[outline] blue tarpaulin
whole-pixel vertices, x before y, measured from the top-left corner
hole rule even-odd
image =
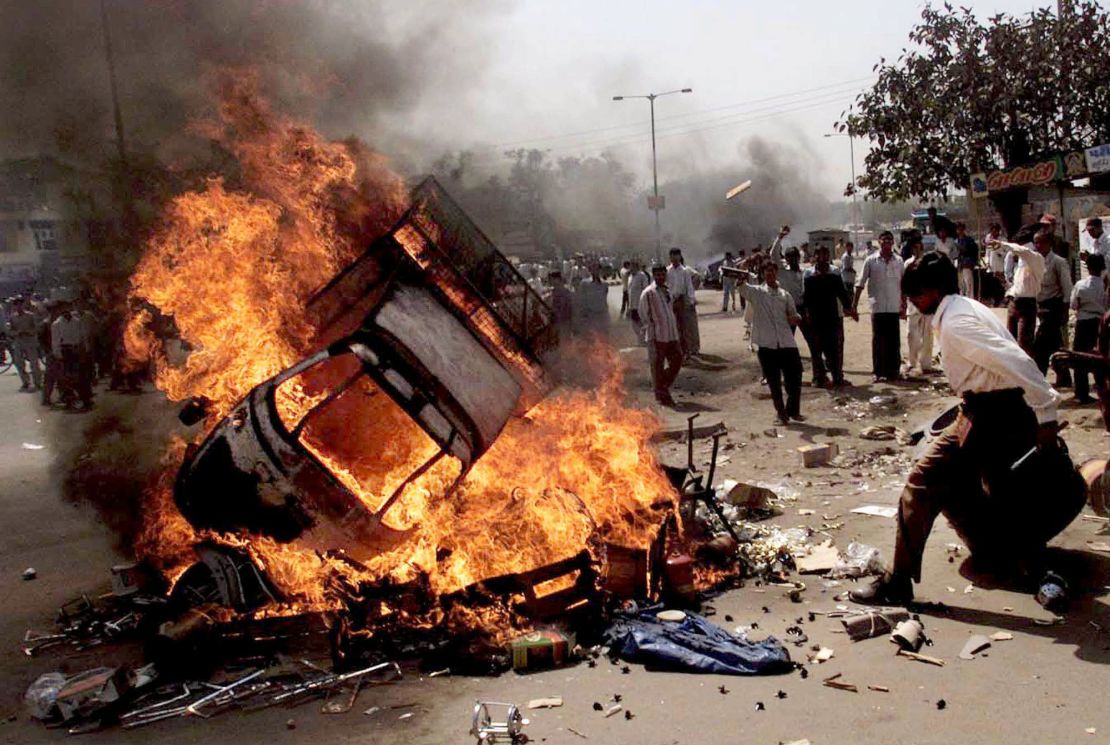
[[[618,618],[606,633],[611,652],[622,659],[654,668],[690,672],[742,675],[785,673],[794,669],[788,651],[782,643],[772,637],[756,642],[742,640],[698,615],[689,613],[682,622],[664,622],[656,619],[654,609]]]

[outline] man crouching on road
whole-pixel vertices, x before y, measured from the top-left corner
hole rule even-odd
[[[1058,434],[1056,407],[1059,397],[1036,366],[989,308],[972,299],[959,296],[956,270],[946,257],[929,253],[906,269],[902,285],[904,294],[924,314],[934,314],[945,374],[953,390],[963,397],[957,420],[939,435],[913,467],[901,496],[892,570],[871,585],[854,590],[850,597],[860,603],[903,604],[913,599],[912,581],[919,581],[925,544],[937,515],[945,514],[977,560],[1012,568],[1029,568],[1046,544],[1075,518],[1085,502],[1085,487]]]

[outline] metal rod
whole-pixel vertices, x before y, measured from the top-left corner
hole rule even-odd
[[[200,715],[199,708],[210,700],[214,699],[224,693],[228,692],[245,683],[259,676],[265,672],[264,668],[256,671],[204,697],[186,707],[186,711],[190,714],[195,715]]]
[[[713,491],[713,482],[717,465],[719,442],[724,432],[718,432],[713,435],[713,445],[709,472],[707,477],[706,490]]]

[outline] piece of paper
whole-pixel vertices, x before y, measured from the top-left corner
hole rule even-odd
[[[794,557],[798,572],[802,574],[824,573],[831,570],[839,562],[839,550],[833,546],[830,539],[822,544],[811,546],[808,555]]]
[[[891,519],[897,516],[898,508],[895,506],[875,505],[866,505],[850,510],[853,513],[886,518]]]

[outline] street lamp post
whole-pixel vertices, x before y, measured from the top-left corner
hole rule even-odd
[[[655,131],[654,102],[659,97],[676,93],[691,93],[693,88],[686,88],[657,93],[651,93],[643,95],[613,96],[614,101],[639,98],[649,100],[650,109],[653,168],[653,203],[652,208],[655,214],[655,222],[656,262],[661,262],[661,242],[659,213],[660,209],[657,169],[657,153]]]
[[[823,136],[829,138],[839,136],[848,137],[850,145],[853,213],[852,236],[853,246],[857,241],[857,229],[859,222],[859,214],[857,202],[857,193],[854,150],[854,136],[849,132],[843,133],[828,133]]]

